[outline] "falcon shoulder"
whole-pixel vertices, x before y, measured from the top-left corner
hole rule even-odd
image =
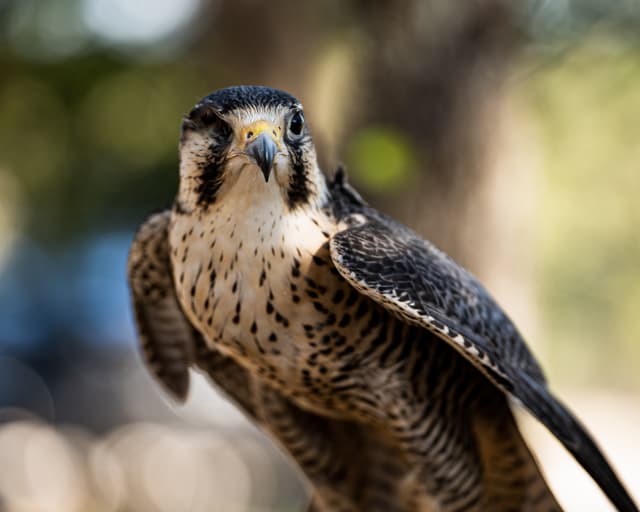
[[[331,257],[340,274],[353,286],[397,316],[430,331],[452,346],[500,388],[518,401],[553,433],[588,472],[620,511],[637,512],[637,508],[594,441],[576,418],[548,389],[542,370],[512,322],[477,280],[445,254],[403,225],[367,206],[357,193],[346,183],[343,170],[339,170],[330,186],[334,213],[345,227],[330,239]]]

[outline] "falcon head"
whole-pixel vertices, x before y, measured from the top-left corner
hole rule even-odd
[[[280,201],[283,207],[291,210],[321,201],[326,186],[324,177],[318,167],[315,150],[300,102],[288,93],[271,88],[254,86],[237,86],[219,90],[203,98],[183,120],[180,144],[180,188],[178,199],[180,207],[188,211],[208,208],[214,203],[233,201],[240,207],[265,200],[271,202]]]

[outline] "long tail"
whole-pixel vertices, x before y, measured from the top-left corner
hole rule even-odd
[[[519,389],[513,393],[519,397],[525,407],[553,433],[591,476],[620,512],[639,512],[637,507],[598,447],[585,428],[565,406],[553,396],[546,387],[530,379],[525,376],[519,384]]]

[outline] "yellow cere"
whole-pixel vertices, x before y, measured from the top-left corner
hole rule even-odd
[[[279,135],[281,128],[275,126],[271,123],[264,120],[258,120],[244,127],[240,134],[241,139],[246,145],[253,141],[262,133],[267,132],[271,135],[279,150],[282,149],[281,142],[281,138]]]

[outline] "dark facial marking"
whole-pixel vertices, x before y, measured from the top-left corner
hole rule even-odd
[[[184,144],[190,131],[206,131],[211,141],[208,149],[206,161],[201,164],[196,189],[198,196],[198,205],[205,206],[213,203],[217,192],[223,180],[221,170],[227,149],[231,139],[232,129],[219,115],[217,110],[208,104],[202,103],[195,106],[183,122],[181,140]]]
[[[308,198],[310,193],[309,186],[309,179],[303,156],[302,145],[306,139],[304,138],[299,141],[289,143],[289,153],[292,165],[292,173],[289,182],[289,187],[287,193],[287,203],[290,209],[294,209],[304,203]]]
[[[202,206],[206,206],[214,203],[217,192],[223,182],[221,168],[221,162],[214,160],[203,166],[199,178],[199,183],[196,188],[196,191],[198,195],[198,204]]]

